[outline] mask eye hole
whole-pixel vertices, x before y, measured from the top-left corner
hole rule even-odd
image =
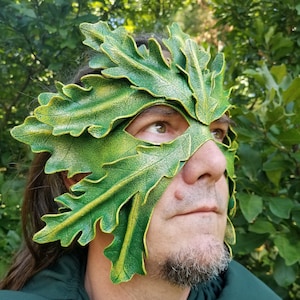
[[[165,105],[157,105],[146,109],[134,118],[128,126],[127,125],[126,131],[133,136],[139,139],[156,144],[160,144],[165,142],[169,142],[173,140],[184,133],[189,126],[187,121],[180,112],[173,108],[169,106]]]
[[[210,124],[210,130],[213,137],[215,141],[219,142],[224,143],[225,140],[227,136],[229,128],[230,123],[231,125],[231,121],[230,119],[227,115],[223,115],[222,117],[215,121]]]

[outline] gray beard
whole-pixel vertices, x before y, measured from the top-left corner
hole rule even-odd
[[[174,285],[184,288],[190,288],[198,284],[207,282],[215,278],[228,268],[231,258],[228,248],[223,244],[221,245],[216,245],[212,251],[208,251],[204,253],[200,250],[194,249],[185,250],[183,253],[179,253],[170,257],[162,264],[160,266],[159,277]]]

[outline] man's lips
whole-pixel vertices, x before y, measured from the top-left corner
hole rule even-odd
[[[214,206],[202,206],[200,207],[186,211],[181,212],[175,215],[178,216],[182,216],[194,214],[200,214],[213,213],[217,213],[219,212],[218,207]]]

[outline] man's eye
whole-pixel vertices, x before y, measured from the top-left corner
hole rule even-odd
[[[226,135],[226,132],[222,129],[215,129],[211,131],[212,135],[216,141],[222,142],[224,139]]]
[[[160,134],[168,132],[167,131],[167,124],[165,122],[159,121],[151,125],[147,128],[147,131],[153,133],[160,133]]]
[[[156,144],[160,144],[165,142],[169,142],[173,140],[179,136],[183,134],[189,125],[188,123],[181,113],[174,109],[168,106],[164,105],[156,105],[148,108],[135,117],[129,125],[127,126],[126,131],[133,136],[139,139]]]

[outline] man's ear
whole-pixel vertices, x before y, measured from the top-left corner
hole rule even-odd
[[[65,171],[61,173],[61,174],[64,184],[68,190],[70,190],[71,186],[77,183],[82,179],[88,175],[87,173],[82,173],[76,174],[73,176],[69,178],[66,171]]]

